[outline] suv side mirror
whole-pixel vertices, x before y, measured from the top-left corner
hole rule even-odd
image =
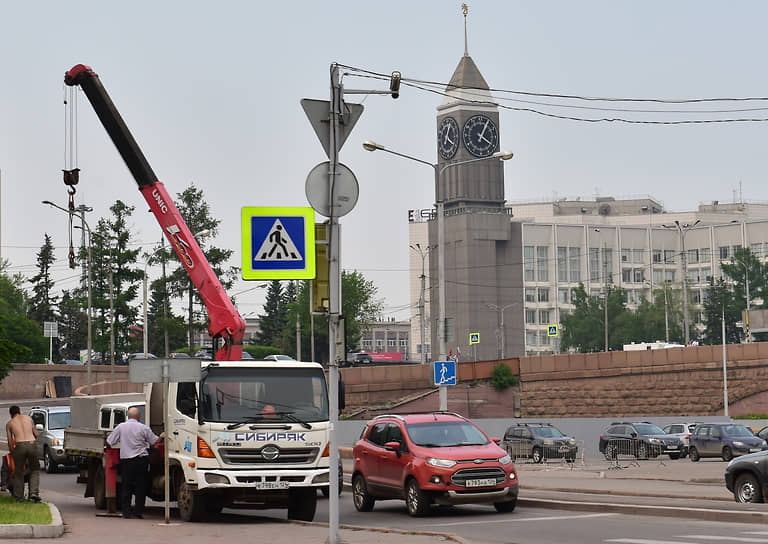
[[[637,438],[638,434],[635,432],[631,432],[630,435],[633,438]]]
[[[500,444],[501,440],[500,438],[496,437],[491,437],[491,439],[496,445]]]
[[[384,448],[390,451],[395,451],[398,457],[401,455],[400,449],[401,447],[401,443],[397,441],[392,441],[384,444]]]

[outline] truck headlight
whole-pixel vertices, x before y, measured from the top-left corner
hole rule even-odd
[[[208,484],[219,484],[228,485],[230,482],[227,476],[222,475],[213,473],[205,473],[205,479]]]
[[[427,464],[437,467],[444,468],[450,468],[456,465],[456,460],[433,458],[427,458],[426,460]]]

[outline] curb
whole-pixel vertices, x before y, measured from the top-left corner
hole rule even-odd
[[[640,497],[662,498],[673,499],[687,499],[691,496],[683,495],[677,495],[669,493],[663,493],[641,492],[618,490],[597,490],[570,488],[557,488],[525,485],[521,485],[520,490],[526,489],[540,491],[548,491],[560,493],[570,493],[596,495]],[[709,500],[732,503],[734,501],[729,498],[723,498],[718,497],[706,499]]]
[[[32,538],[54,538],[62,536],[64,532],[64,524],[60,513],[57,507],[51,503],[46,503],[49,507],[52,519],[51,524],[44,525],[34,524],[16,524],[0,525],[0,539],[5,538],[9,539]]]
[[[391,528],[374,527],[340,524],[339,529],[358,532],[371,532],[387,534],[426,536],[438,537],[448,541],[452,541],[461,544],[470,544],[465,539],[457,535],[450,533],[445,533],[429,531],[410,530],[406,530]],[[328,523],[308,522],[293,520],[286,520],[287,523],[310,526],[328,527]]]

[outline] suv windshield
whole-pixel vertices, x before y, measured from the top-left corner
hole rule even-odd
[[[325,377],[321,368],[291,368],[290,372],[277,368],[223,368],[214,366],[207,369],[200,384],[200,408],[203,419],[207,421],[232,423],[247,422],[294,422],[298,419],[307,422],[328,420],[328,407]]]
[[[484,445],[489,442],[486,436],[476,427],[472,424],[467,422],[451,422],[432,421],[428,422],[407,424],[406,429],[413,443],[423,447],[444,447],[474,445]]]
[[[64,429],[70,425],[70,412],[57,412],[53,413],[49,413],[48,418],[48,426],[49,430]]]
[[[726,425],[722,427],[723,435],[731,437],[751,437],[755,435],[746,427],[742,425]]]
[[[534,434],[539,437],[546,438],[560,438],[565,436],[557,428],[551,427],[540,427],[538,428],[532,428]]]
[[[661,428],[656,425],[652,424],[634,424],[633,426],[638,434],[643,436],[652,435],[660,435],[665,434]]]

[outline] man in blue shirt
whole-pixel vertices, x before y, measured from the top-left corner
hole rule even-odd
[[[119,443],[120,451],[121,489],[122,518],[143,518],[143,512],[145,503],[147,474],[149,454],[148,448],[152,447],[160,442],[164,436],[164,431],[158,438],[149,427],[140,422],[140,412],[138,408],[132,406],[128,411],[128,419],[117,426],[107,438],[107,442],[111,448]],[[135,494],[135,509],[131,508],[131,496]]]

